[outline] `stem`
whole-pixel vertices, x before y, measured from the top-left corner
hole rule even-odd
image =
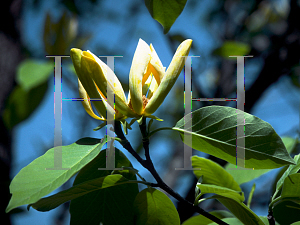
[[[152,136],[153,134],[159,131],[164,130],[174,130],[172,128],[168,127],[161,127],[163,128],[159,128],[149,133],[148,137]]]
[[[140,157],[134,150],[131,145],[128,141],[124,135],[124,134],[121,127],[121,123],[119,121],[115,121],[115,132],[117,135],[119,139],[120,137],[121,141],[122,142],[120,142],[122,146],[132,154],[138,161],[139,162],[143,165],[143,164],[145,160]]]
[[[272,210],[269,210],[268,213],[267,220],[268,218],[269,225],[275,225],[275,217],[274,219]]]
[[[142,123],[140,126],[140,128],[143,138],[143,145],[145,150],[145,154],[146,160],[142,159],[134,150],[124,135],[121,129],[120,121],[116,121],[115,126],[115,132],[120,139],[122,140],[121,143],[123,147],[127,150],[140,162],[142,166],[148,170],[150,172],[157,182],[157,184],[153,184],[150,186],[155,187],[159,187],[165,191],[179,201],[183,203],[188,207],[193,207],[194,211],[219,224],[224,225],[228,225],[228,224],[214,216],[210,214],[201,208],[188,201],[181,196],[167,185],[161,178],[157,172],[150,157],[149,148],[149,138],[148,133],[146,127],[146,118],[143,118]]]

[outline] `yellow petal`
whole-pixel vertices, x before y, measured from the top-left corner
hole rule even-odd
[[[100,66],[104,74],[104,75],[108,82],[111,86],[112,87],[114,87],[114,93],[119,96],[119,98],[125,102],[126,100],[125,94],[122,86],[119,80],[115,74],[111,69],[110,67],[109,67],[101,60],[95,55],[92,52],[88,51],[93,57],[95,60]]]
[[[148,64],[146,71],[144,74],[143,78],[142,79],[142,86],[144,86],[144,85],[148,79],[150,75],[152,72],[151,71],[151,67],[149,65],[151,64]]]
[[[79,94],[80,98],[83,98],[82,104],[87,113],[92,117],[98,120],[105,120],[102,116],[101,118],[94,113],[90,102],[89,97],[87,93],[81,83],[79,79],[78,80],[78,84]]]
[[[149,87],[149,89],[147,97],[149,99],[151,98],[158,87],[162,80],[165,75],[165,68],[162,64],[152,44],[150,44],[151,56],[151,58],[148,68],[150,68],[151,72],[155,78],[156,79],[153,79]]]
[[[133,58],[133,59],[130,71],[129,78],[129,84],[131,103],[134,110],[137,114],[141,115],[143,110],[142,89],[143,85],[142,81],[147,68],[149,61],[150,63],[151,53],[150,48],[146,42],[141,39],[140,38]]]
[[[150,85],[147,97],[149,99],[151,99],[156,90],[157,90],[158,86],[156,79],[152,79],[152,81]]]
[[[144,113],[145,115],[149,115],[153,114],[162,103],[169,92],[175,83],[185,63],[185,57],[183,56],[187,56],[189,52],[191,47],[192,41],[193,40],[189,39],[181,43],[176,52],[166,72],[166,73],[157,89],[145,108]]]
[[[151,84],[152,80],[154,80],[153,75],[150,76],[149,75],[147,80],[143,85],[142,92],[143,93],[141,94],[146,96],[147,93]]]
[[[107,104],[106,98],[105,97],[98,87],[96,86],[98,91],[101,95],[102,101],[104,104],[106,108],[107,112],[110,116],[106,115],[106,119],[108,120],[108,118],[112,118],[112,115],[115,114],[115,120],[120,120],[118,119],[124,118],[124,115],[117,110],[114,109],[114,105],[110,106],[112,105]]]
[[[92,79],[88,76],[87,69],[89,69],[82,65],[82,51],[78,49],[73,48],[70,53],[73,64],[77,75],[80,81],[80,82],[86,91],[88,96],[93,99],[101,99],[101,96],[96,87]],[[101,101],[94,101],[94,105],[99,114],[104,118],[106,117],[106,108],[103,102]]]
[[[156,80],[158,85],[160,84],[162,80],[165,75],[165,69],[162,64],[152,44],[150,44],[151,56],[150,64],[151,70]]]
[[[87,75],[93,80],[105,97],[107,97],[107,90],[112,90],[115,95],[115,106],[118,111],[124,115],[130,117],[137,116],[130,108],[126,103],[126,99],[124,91],[121,84],[116,76],[110,68],[104,63],[100,59],[89,52],[83,52],[82,57],[82,67],[86,69]]]

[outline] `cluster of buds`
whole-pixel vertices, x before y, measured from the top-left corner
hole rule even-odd
[[[167,70],[163,66],[152,44],[148,45],[144,40],[140,39],[135,52],[132,63],[129,76],[129,91],[128,98],[126,98],[124,91],[120,82],[117,77],[111,69],[95,55],[89,51],[83,51],[75,48],[71,49],[71,58],[78,77],[79,95],[83,99],[82,104],[89,115],[96,119],[105,121],[108,117],[123,121],[127,118],[134,118],[138,119],[144,117],[156,118],[153,114],[162,103],[173,86],[179,75],[185,63],[185,58],[189,53],[191,46],[192,40],[189,39],[182,42],[178,48]],[[108,90],[111,90],[115,97],[114,106],[107,103]],[[102,100],[92,102],[99,115],[95,115],[89,98]],[[107,115],[114,115],[112,118]]]

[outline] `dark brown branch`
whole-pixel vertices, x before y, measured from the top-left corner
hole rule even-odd
[[[269,225],[275,225],[275,218],[273,217],[273,213],[274,212],[270,211],[269,210],[267,218],[269,222]]]
[[[120,139],[122,140],[121,143],[123,147],[127,150],[140,162],[142,166],[148,170],[150,172],[157,182],[157,184],[153,184],[152,187],[159,187],[165,191],[180,202],[181,202],[188,207],[191,207],[194,211],[219,224],[224,225],[228,224],[214,216],[210,214],[201,208],[197,206],[195,206],[190,202],[185,199],[167,185],[161,178],[157,172],[150,157],[149,148],[149,140],[146,127],[146,120],[144,117],[142,124],[140,125],[140,129],[143,136],[143,145],[145,150],[146,160],[142,159],[134,150],[124,135],[119,121],[116,121],[115,126],[115,132]]]

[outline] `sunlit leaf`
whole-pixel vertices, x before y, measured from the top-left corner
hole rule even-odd
[[[225,218],[221,220],[227,223],[227,224],[234,225],[244,225],[239,219],[235,218]],[[218,223],[213,223],[215,222],[208,224],[210,225],[215,225]]]
[[[292,225],[300,225],[300,221],[298,221],[291,224]]]
[[[227,161],[233,164],[236,164],[236,130],[237,126],[244,126],[245,134],[245,168],[266,169],[275,168],[290,164],[294,164],[294,160],[289,155],[281,139],[277,134],[271,125],[257,117],[234,108],[221,106],[208,106],[192,112],[192,116],[191,127],[185,127],[186,121],[191,120],[191,114],[189,114],[179,121],[173,129],[179,131],[184,143],[195,149],[212,155]],[[237,115],[243,114],[245,122],[237,125]],[[192,135],[192,143],[184,140],[184,134],[188,135]],[[243,146],[238,146],[240,150]]]
[[[250,181],[272,170],[273,169],[262,169],[246,170],[242,168],[237,168],[236,165],[230,164],[230,163],[225,166],[225,170],[230,174],[232,175],[234,179],[239,185]]]
[[[201,191],[200,195],[211,193],[212,193],[229,198],[233,199],[238,202],[243,202],[244,200],[244,196],[243,192],[239,191],[235,191],[231,189],[214,185],[206,184],[197,184],[197,186]]]
[[[198,216],[194,216],[184,222],[182,225],[205,225],[213,223],[214,222],[202,215],[196,215]],[[230,218],[234,217],[230,212],[223,210],[217,210],[209,212],[209,213],[220,219],[226,218]]]
[[[216,199],[222,203],[226,208],[230,210],[232,214],[236,217],[243,223],[249,225],[265,225],[263,221],[249,208],[243,203],[239,201],[235,201],[234,199],[218,195],[214,195],[214,196],[207,198],[210,199]]]
[[[240,191],[241,191],[240,187],[239,186],[235,181],[231,175],[219,165],[211,160],[204,158],[199,157],[194,155],[191,159],[193,168],[200,168],[200,170],[194,170],[194,173],[198,179],[202,176],[203,176],[203,184],[212,184],[228,188],[233,190]]]
[[[61,147],[62,157],[62,168],[70,168],[68,169],[45,169],[48,168],[54,168],[54,160],[61,160],[54,157],[54,148],[50,149],[43,155],[36,159],[27,166],[25,167],[15,176],[10,185],[10,192],[12,197],[6,210],[7,213],[14,208],[26,204],[31,204],[37,201],[42,197],[50,193],[68,180],[77,172],[97,156],[103,146],[106,142],[106,137],[102,142],[98,139],[90,138],[83,138],[70,145]]]
[[[291,154],[296,146],[297,142],[297,139],[296,138],[286,137],[282,137],[282,140],[288,152]]]

